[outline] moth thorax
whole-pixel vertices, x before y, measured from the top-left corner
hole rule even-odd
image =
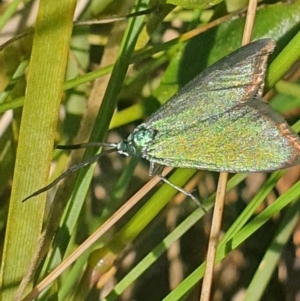
[[[133,133],[129,136],[127,141],[129,146],[135,149],[135,155],[139,155],[144,153],[151,144],[153,140],[155,135],[155,131],[154,130],[150,130],[142,127],[137,127]]]

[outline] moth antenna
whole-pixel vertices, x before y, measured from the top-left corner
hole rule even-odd
[[[82,168],[95,162],[104,155],[112,152],[117,151],[116,147],[115,149],[111,149],[104,152],[91,157],[82,162],[79,163],[71,167],[63,173],[57,178],[49,184],[46,186],[38,190],[21,201],[23,202],[27,201],[27,200],[40,194],[48,190],[54,186],[64,178],[71,174],[72,173]]]
[[[66,150],[79,149],[83,149],[91,147],[107,147],[116,149],[117,145],[116,143],[112,143],[94,142],[90,142],[86,143],[83,143],[71,145],[58,145],[54,148],[59,149]]]

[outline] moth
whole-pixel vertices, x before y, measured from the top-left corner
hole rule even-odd
[[[300,163],[300,140],[298,136],[290,127],[281,115],[274,111],[262,98],[267,63],[268,57],[275,47],[275,42],[271,39],[267,38],[255,41],[241,48],[220,60],[198,75],[145,121],[134,129],[127,139],[116,143],[93,143],[93,145],[107,147],[109,152],[115,151],[126,156],[132,155],[147,159],[150,163],[149,176],[158,171],[155,166],[166,166],[201,169],[222,172],[267,172],[287,168]],[[28,196],[26,200],[47,190],[56,184],[67,175],[81,168],[98,160],[103,154],[99,154],[72,167],[47,186]],[[195,199],[191,194],[174,185],[161,176],[162,180]],[[76,148],[87,147],[86,143],[72,146]],[[68,149],[68,146],[58,146],[62,149]]]

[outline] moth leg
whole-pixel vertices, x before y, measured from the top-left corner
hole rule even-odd
[[[202,209],[204,213],[208,213],[207,212],[200,202],[197,199],[192,193],[188,192],[180,187],[179,187],[172,183],[167,179],[160,174],[158,174],[158,175],[162,181],[168,184],[175,189],[180,192],[191,198],[196,204],[198,206]]]
[[[156,164],[155,166],[155,163],[151,161],[150,164],[149,172],[149,176],[152,177],[154,175],[161,175],[162,172],[165,166],[163,165]]]

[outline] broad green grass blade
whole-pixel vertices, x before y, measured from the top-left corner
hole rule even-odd
[[[22,203],[22,199],[40,187],[44,186],[47,182],[56,126],[61,98],[69,47],[69,43],[73,25],[73,16],[76,0],[51,3],[46,0],[41,0],[36,25],[34,40],[28,77],[28,82],[22,119],[14,176],[4,248],[4,254],[2,258],[1,277],[1,286],[2,300],[12,300],[18,285],[26,273],[34,251],[37,245],[37,241],[41,230],[44,215],[45,195],[40,196],[32,202]]]

